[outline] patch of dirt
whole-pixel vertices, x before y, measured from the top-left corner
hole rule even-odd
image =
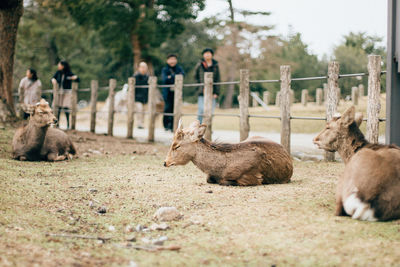
[[[165,156],[168,151],[168,147],[164,145],[160,144],[150,143],[140,143],[133,139],[129,139],[116,137],[108,136],[101,134],[96,134],[88,132],[81,132],[73,130],[67,131],[66,132],[71,138],[76,147],[78,151],[78,156],[108,155],[150,155]]]

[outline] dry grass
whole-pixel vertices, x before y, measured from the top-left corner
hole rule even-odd
[[[89,135],[72,134],[82,153],[92,147],[102,149],[109,154],[79,158],[71,161],[57,163],[12,161],[9,154],[12,129],[1,130],[0,139],[0,266],[12,265],[25,266],[36,264],[42,266],[76,265],[127,266],[132,259],[140,266],[266,266],[270,265],[309,266],[397,266],[400,261],[400,221],[373,223],[355,221],[348,218],[333,216],[334,206],[334,190],[338,175],[344,169],[341,163],[318,163],[296,162],[293,180],[290,184],[252,187],[224,187],[206,184],[203,174],[192,165],[166,169],[161,165],[167,148],[162,146],[144,145],[122,139]],[[171,229],[163,232],[137,233],[139,244],[142,237],[168,236],[167,245],[181,245],[180,252],[168,251],[150,252],[128,248],[124,230],[127,224],[151,225],[153,213],[161,206],[175,206],[185,215],[182,220],[170,223]],[[47,237],[45,233],[69,233],[113,238],[103,243],[93,240]],[[107,207],[107,214],[100,215],[89,204],[90,200]],[[97,193],[88,192],[90,188],[97,188]],[[107,230],[110,225],[115,226],[115,231]]]

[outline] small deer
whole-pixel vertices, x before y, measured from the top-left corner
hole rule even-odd
[[[59,129],[50,128],[50,125],[57,123],[57,119],[53,114],[48,102],[42,99],[35,107],[27,125],[18,129],[14,135],[12,143],[12,158],[19,160],[24,160],[35,161],[39,160],[58,161],[67,159],[76,154],[76,150],[68,135]]]
[[[335,214],[338,216],[350,216],[354,219],[370,221],[383,221],[400,218],[400,148],[394,145],[372,144],[365,140],[364,136],[358,127],[362,122],[362,113],[357,113],[356,115],[354,106],[346,111],[342,116],[337,116],[327,123],[325,129],[320,132],[313,140],[316,145],[320,148],[331,152],[338,151],[345,164],[344,174],[340,178],[337,186],[336,197],[336,210]]]
[[[237,144],[231,144],[213,143],[203,138],[207,125],[201,124],[197,120],[184,130],[181,121],[175,134],[171,146],[164,164],[165,167],[176,165],[186,165],[190,160],[201,170],[207,174],[207,183],[217,183],[221,185],[244,186],[252,186],[264,184],[285,183],[289,182],[293,172],[293,166],[291,157],[288,153],[281,145],[261,137],[253,137]]]

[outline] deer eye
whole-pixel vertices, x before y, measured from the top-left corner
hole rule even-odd
[[[180,145],[176,146],[175,145],[174,150],[176,150],[180,148]]]

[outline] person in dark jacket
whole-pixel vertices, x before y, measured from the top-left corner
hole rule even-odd
[[[184,71],[181,66],[177,65],[178,61],[176,54],[171,54],[167,56],[167,64],[162,70],[162,84],[169,85],[174,84],[175,80],[175,75],[180,74],[184,75]],[[165,104],[164,113],[173,113],[174,109],[174,91],[170,87],[166,87],[162,89],[162,93]],[[168,130],[173,131],[173,116],[169,115],[164,115],[163,120],[163,124],[164,128],[168,131]]]
[[[136,120],[139,129],[143,129],[144,127],[144,106],[148,101],[148,88],[141,88],[136,87],[135,90],[135,100],[136,116]],[[148,70],[148,66],[145,62],[141,62],[138,67],[138,71],[134,74],[136,85],[141,86],[147,86],[149,77]]]
[[[204,83],[204,72],[213,72],[213,82],[220,82],[220,74],[218,62],[213,58],[215,52],[211,48],[207,48],[202,51],[202,60],[196,65],[195,70],[195,80],[199,83]],[[198,119],[202,124],[204,109],[204,86],[199,86],[197,91],[198,95]],[[219,86],[214,84],[213,89],[213,102],[212,107],[214,111],[216,105],[216,101],[219,95]]]
[[[70,66],[67,61],[60,61],[57,66],[58,69],[51,80],[53,86],[57,83],[59,87],[58,108],[58,113],[57,111],[58,116],[57,119],[59,123],[60,115],[61,111],[64,110],[66,116],[67,122],[67,128],[69,128],[69,118],[70,110],[72,105],[71,100],[71,95],[72,81],[80,82],[78,76],[72,73]]]

